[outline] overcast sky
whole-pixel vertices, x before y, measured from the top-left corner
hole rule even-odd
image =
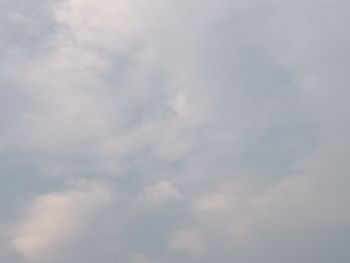
[[[350,72],[350,1],[343,0],[0,0],[0,261],[7,263],[221,263],[350,263],[350,160]]]

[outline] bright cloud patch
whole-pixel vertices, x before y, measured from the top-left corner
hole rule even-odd
[[[14,226],[15,234],[12,242],[15,249],[27,259],[34,262],[37,262],[48,258],[73,238],[85,228],[85,224],[89,222],[90,218],[96,215],[100,207],[107,203],[110,194],[103,188],[97,185],[93,185],[85,190],[74,190],[61,193],[53,193],[44,195],[37,197],[26,211],[18,225]]]

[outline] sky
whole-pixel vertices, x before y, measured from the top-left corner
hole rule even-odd
[[[349,22],[350,2],[345,0],[53,0],[0,0],[0,261],[12,263],[233,263],[311,263],[350,263],[350,193],[349,189],[350,155],[350,73],[350,39]]]

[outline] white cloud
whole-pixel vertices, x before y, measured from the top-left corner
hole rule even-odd
[[[25,211],[21,220],[13,227],[15,232],[13,238],[12,243],[15,249],[27,260],[31,262],[46,262],[60,251],[61,247],[73,240],[81,232],[86,230],[86,225],[90,219],[97,215],[99,209],[107,203],[109,199],[109,193],[104,187],[92,184],[85,189],[75,189],[70,191],[57,193],[51,193],[39,196],[35,199]]]
[[[83,47],[103,49],[113,49],[113,50],[125,47],[126,44],[133,35],[138,17],[132,1],[121,0],[100,2],[92,0],[85,1],[77,0],[66,0],[58,2],[54,7],[56,21],[61,25],[62,29],[69,41]]]
[[[315,176],[297,175],[282,180],[274,186],[264,190],[252,189],[249,186],[229,183],[216,187],[211,192],[200,195],[193,203],[192,218],[187,227],[200,234],[204,243],[210,243],[209,247],[215,250],[215,243],[224,242],[228,249],[232,247],[249,248],[262,245],[271,235],[284,235],[286,239],[295,234],[302,235],[307,232],[318,232],[324,229],[344,227],[350,219],[350,210],[346,208],[347,199],[342,192],[333,193],[333,187],[340,189],[338,185],[330,187],[327,177],[322,176]]]

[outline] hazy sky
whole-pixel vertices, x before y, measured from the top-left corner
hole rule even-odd
[[[343,0],[0,0],[0,261],[6,263],[294,263],[350,263],[350,160],[350,72],[350,1]]]

